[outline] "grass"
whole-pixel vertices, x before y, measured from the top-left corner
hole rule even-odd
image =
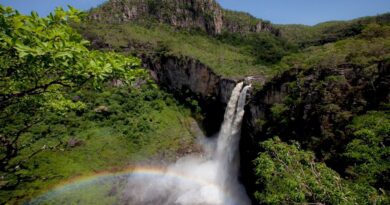
[[[127,24],[117,24],[113,25],[89,23],[81,26],[80,30],[86,36],[98,35],[98,37],[108,44],[114,49],[120,51],[136,42],[137,44],[148,45],[155,49],[159,47],[164,46],[171,54],[188,56],[199,60],[213,69],[217,73],[226,76],[233,77],[237,77],[257,75],[272,75],[271,67],[256,63],[255,57],[248,52],[248,46],[243,45],[239,46],[226,43],[220,41],[215,38],[199,32],[180,31],[161,24],[151,26],[148,28],[144,26],[129,23]],[[136,48],[138,53],[143,49]]]

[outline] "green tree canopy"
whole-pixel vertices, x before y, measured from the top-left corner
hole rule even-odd
[[[260,203],[271,204],[303,204],[307,203],[330,204],[358,204],[352,190],[347,186],[338,174],[323,163],[316,162],[313,153],[300,150],[297,145],[291,145],[281,142],[279,138],[274,138],[261,143],[264,150],[255,160],[256,167],[255,172],[259,183],[262,188],[254,194],[256,198]]]
[[[389,192],[390,178],[389,180],[390,168],[390,149],[389,145],[390,139],[390,117],[389,112],[373,111],[361,116],[355,117],[352,123],[349,127],[353,132],[353,139],[346,147],[346,149],[343,155],[346,157],[350,165],[346,171],[350,178],[353,180],[354,184],[358,184],[362,187],[375,187],[380,192]],[[360,195],[370,197],[375,190],[371,191],[367,191],[366,189],[362,189]],[[390,200],[387,197],[386,200]]]
[[[60,8],[45,18],[41,18],[34,12],[29,16],[22,15],[11,8],[0,6],[0,151],[1,171],[10,171],[20,168],[26,159],[16,159],[19,153],[30,148],[31,158],[36,152],[55,147],[44,147],[37,150],[31,150],[31,145],[43,136],[23,136],[24,133],[32,127],[42,122],[46,112],[61,112],[71,109],[83,109],[83,102],[73,101],[66,94],[85,85],[97,88],[104,82],[110,79],[119,79],[125,83],[130,83],[135,79],[145,75],[145,71],[139,68],[140,60],[132,57],[126,57],[110,52],[89,51],[87,47],[89,42],[82,39],[82,37],[69,26],[70,22],[79,22],[83,14],[71,7],[66,11]]]

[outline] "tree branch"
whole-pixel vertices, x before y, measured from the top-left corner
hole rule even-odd
[[[73,87],[59,80],[56,80],[49,83],[43,85],[37,86],[36,86],[33,88],[23,91],[17,93],[5,94],[0,94],[0,110],[2,110],[8,106],[6,103],[7,101],[11,101],[12,99],[19,98],[29,95],[34,95],[41,94],[47,90],[50,86],[55,85],[61,85],[65,87]]]
[[[54,150],[56,149],[64,143],[60,140],[59,139],[59,143],[57,145],[50,147],[48,147],[45,145],[40,149],[37,150],[32,153],[27,157],[23,160],[22,160],[15,165],[15,167],[19,167],[24,163],[28,161],[38,154],[42,152],[42,151],[49,150]]]

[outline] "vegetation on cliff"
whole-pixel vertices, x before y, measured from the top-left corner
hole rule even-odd
[[[105,49],[128,54],[152,58],[158,57],[167,53],[177,56],[186,56],[199,60],[204,64],[208,66],[218,74],[231,77],[238,77],[246,75],[259,75],[274,76],[275,70],[267,65],[277,62],[294,47],[278,37],[268,33],[252,34],[245,35],[234,33],[226,33],[216,36],[211,36],[199,31],[194,31],[178,30],[163,24],[152,24],[147,27],[135,23],[131,23],[112,25],[102,23],[88,22],[77,26],[79,31],[88,39],[93,42],[92,47],[99,49]]]
[[[252,167],[257,170],[255,174],[258,179],[258,188],[255,188],[255,196],[259,203],[271,204],[286,203],[370,204],[389,204],[389,180],[387,176],[389,172],[389,113],[388,106],[390,101],[389,54],[389,42],[390,36],[388,24],[371,23],[363,26],[360,34],[345,39],[319,46],[309,47],[296,54],[285,56],[277,66],[286,66],[280,70],[288,70],[262,87],[257,94],[258,100],[254,99],[253,106],[261,108],[264,115],[257,118],[257,135],[259,141],[277,136],[284,142],[268,141],[255,149],[260,152],[255,163]],[[317,177],[314,171],[306,170],[310,162],[325,167]],[[274,172],[264,172],[258,171],[266,168],[258,160],[273,162],[272,167],[276,167]],[[279,158],[285,153],[293,160],[306,156],[307,152],[313,152],[310,158],[294,162]],[[316,183],[325,184],[339,184],[338,187],[318,187]],[[329,192],[326,198],[321,197],[321,193]],[[329,174],[333,177],[326,178],[328,182],[321,180]],[[290,187],[285,189],[278,189],[274,187],[281,187]],[[270,146],[270,142],[276,143],[275,147]]]
[[[103,48],[145,57],[153,58],[167,52],[177,56],[187,56],[199,60],[211,68],[218,74],[231,77],[239,77],[251,75],[264,76],[270,78],[292,67],[313,67],[317,65],[327,66],[332,62],[334,66],[343,63],[354,63],[361,58],[366,59],[376,51],[389,46],[378,37],[367,37],[377,40],[372,43],[366,39],[360,40],[368,32],[375,32],[373,27],[380,26],[379,30],[385,29],[389,22],[387,14],[350,21],[330,22],[322,23],[312,27],[300,25],[274,25],[245,13],[222,9],[218,6],[205,7],[200,4],[193,5],[187,2],[186,6],[180,7],[181,3],[163,6],[157,13],[167,7],[181,11],[167,15],[154,15],[152,20],[147,10],[148,6],[141,6],[135,1],[120,1],[118,2],[109,2],[91,11],[89,22],[78,27],[80,32],[88,39],[96,43],[94,47],[99,49]],[[222,15],[221,22],[222,27],[221,32],[211,33],[198,27],[209,28],[198,23],[204,21],[206,25],[215,23],[213,18],[200,22],[197,18],[202,16],[202,12],[210,13],[211,16]],[[106,11],[114,11],[126,14],[122,7],[127,7],[137,16],[121,21],[117,20],[109,24],[105,22],[113,17]],[[181,19],[186,23],[178,27],[173,23]],[[192,19],[190,12],[197,11],[196,19]],[[165,17],[172,20],[160,20]],[[124,18],[120,15],[116,18]]]

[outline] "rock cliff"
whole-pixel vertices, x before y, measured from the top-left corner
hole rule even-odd
[[[312,136],[327,136],[332,141],[340,143],[342,139],[339,131],[345,130],[339,126],[345,125],[349,121],[351,116],[365,112],[368,110],[380,107],[382,103],[390,102],[390,63],[380,62],[379,64],[364,68],[360,66],[349,64],[340,65],[334,68],[315,68],[307,70],[292,69],[273,79],[264,85],[262,89],[255,93],[247,107],[247,113],[243,129],[248,135],[248,139],[253,139],[257,138],[256,141],[263,141],[258,137],[272,137],[275,135],[292,139],[298,139],[304,146],[309,147],[313,150],[318,150],[320,155],[326,149],[333,149],[330,147],[321,147],[321,142],[314,143]],[[278,111],[276,107],[280,108]]]
[[[191,29],[199,29],[213,35],[228,32],[242,33],[247,32],[260,32],[267,31],[278,35],[278,30],[272,27],[270,23],[253,17],[249,14],[225,10],[214,0],[111,0],[95,9],[91,10],[89,18],[91,20],[113,23],[134,22],[142,22],[147,24],[154,22],[164,23],[178,28]]]
[[[340,65],[334,68],[315,68],[306,70],[292,69],[269,81],[259,91],[255,92],[247,106],[242,129],[241,154],[243,178],[250,194],[259,189],[253,181],[253,164],[251,160],[261,151],[258,143],[272,137],[277,136],[286,141],[297,141],[305,149],[313,150],[319,159],[340,173],[344,172],[345,164],[338,154],[350,140],[347,126],[350,122],[352,117],[383,106],[387,106],[390,102],[390,63],[380,62],[378,64],[364,68],[356,65]]]
[[[207,134],[212,134],[217,133],[223,118],[224,109],[230,97],[231,92],[237,82],[236,80],[224,78],[221,76],[214,73],[210,68],[199,61],[185,56],[163,55],[165,56],[140,56],[143,58],[144,66],[150,69],[152,77],[163,87],[175,95],[180,100],[192,99],[197,101],[205,115],[204,128]]]

